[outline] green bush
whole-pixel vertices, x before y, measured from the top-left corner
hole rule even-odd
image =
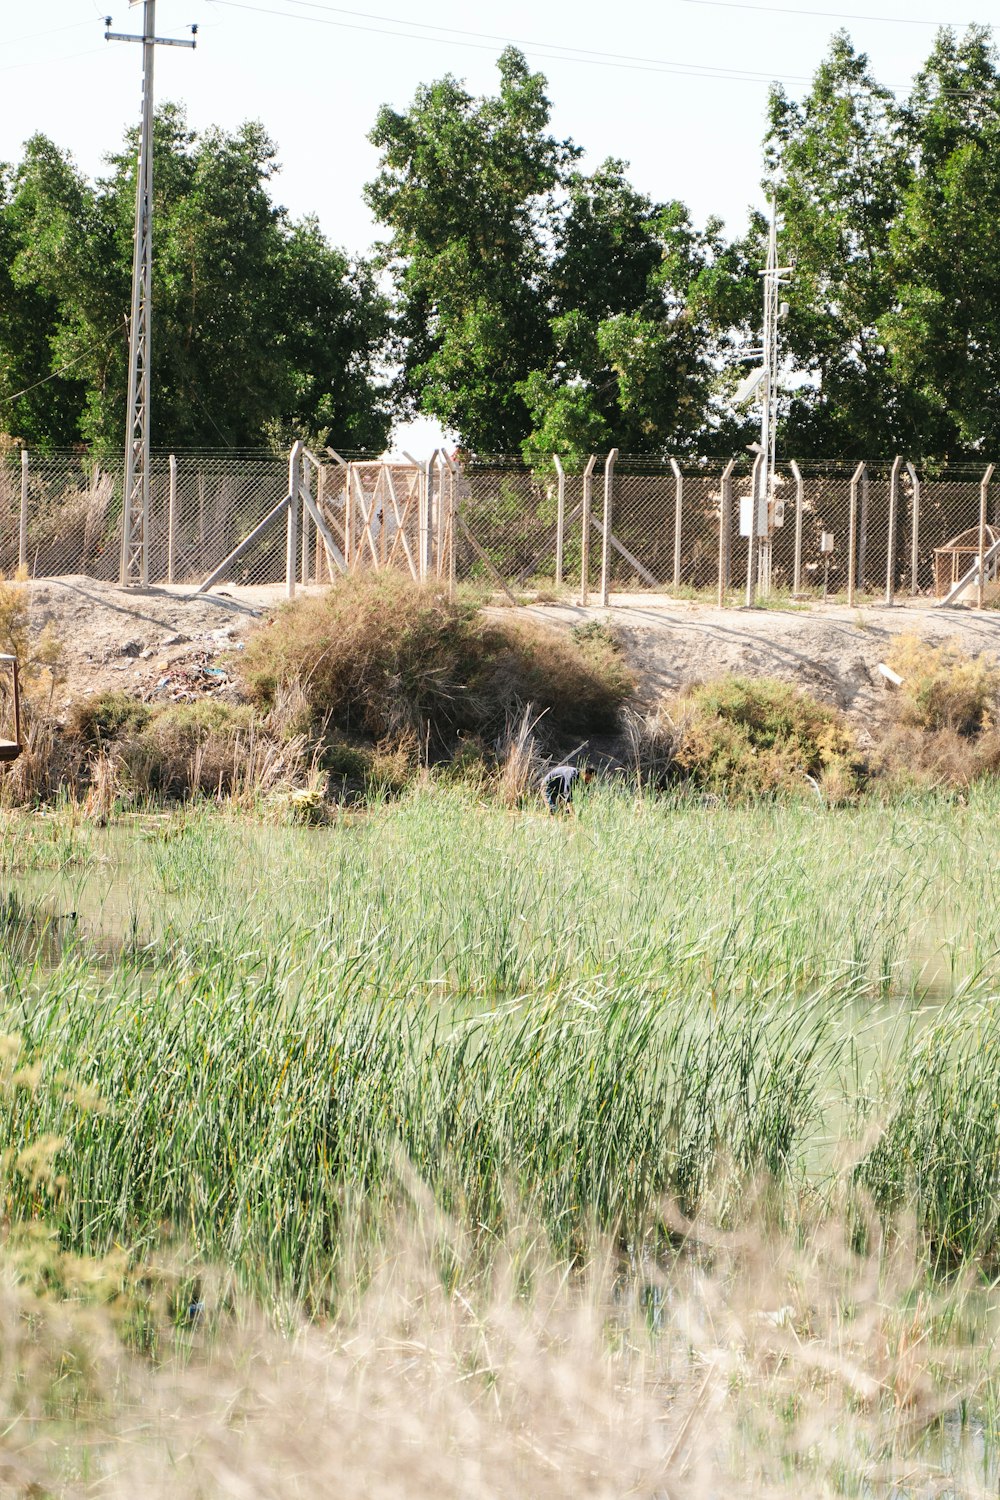
[[[139,732],[120,744],[120,754],[132,781],[142,790],[174,795],[198,790],[227,792],[232,788],[250,740],[257,727],[252,707],[210,700],[196,702],[172,705],[156,710]]]
[[[270,710],[280,692],[297,682],[309,705],[315,726],[378,743],[415,733],[423,745],[429,735],[438,750],[449,748],[460,734],[495,734],[529,702],[546,715],[543,724],[550,734],[610,731],[615,727],[619,707],[632,690],[632,680],[618,649],[602,637],[577,642],[556,629],[515,616],[492,618],[468,603],[455,603],[396,574],[379,573],[347,577],[324,594],[293,601],[251,635],[234,666],[254,703]]]
[[[75,701],[70,707],[66,724],[67,732],[91,745],[111,742],[127,736],[131,736],[143,730],[151,718],[151,711],[148,706],[125,691],[107,690]]]
[[[678,724],[677,764],[699,785],[711,790],[754,795],[801,787],[806,776],[818,781],[834,800],[842,800],[856,789],[859,760],[852,737],[840,714],[789,684],[765,678],[753,679],[732,676],[701,685],[680,698],[672,716]]]

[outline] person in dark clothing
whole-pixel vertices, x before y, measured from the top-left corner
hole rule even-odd
[[[593,770],[588,764],[580,768],[567,763],[551,768],[542,779],[541,790],[549,811],[554,814],[568,809],[572,801],[574,785],[578,779],[582,779],[585,784],[589,784],[593,776]]]

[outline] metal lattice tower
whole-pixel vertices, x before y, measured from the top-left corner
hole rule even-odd
[[[105,39],[141,43],[143,50],[142,119],[136,177],[136,198],[131,311],[129,330],[129,366],[120,577],[121,585],[148,584],[147,540],[149,512],[150,390],[152,295],[153,137],[153,82],[155,47],[161,45],[195,48],[197,27],[192,25],[192,41],[158,38],[155,34],[155,0],[130,0],[131,5],[143,3],[143,30],[141,35],[110,32],[111,16],[105,17]]]

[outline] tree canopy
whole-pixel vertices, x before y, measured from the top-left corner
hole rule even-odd
[[[788,377],[780,402],[780,444],[803,459],[906,453],[941,460],[996,452],[1000,434],[1000,76],[988,29],[971,27],[962,35],[942,29],[905,99],[883,86],[845,32],[837,33],[801,99],[772,88],[763,147],[763,195],[744,234],[729,240],[718,218],[699,226],[680,200],[655,201],[630,182],[628,164],[613,158],[585,171],[581,146],[553,135],[546,79],[513,47],[499,56],[497,91],[476,98],[451,74],[420,87],[406,109],[383,107],[370,134],[381,163],[365,194],[385,234],[369,259],[351,259],[326,241],[315,219],[293,220],[273,199],[277,149],[260,124],[194,133],[177,107],[165,105],[155,118],[154,443],[170,447],[282,445],[295,435],[349,449],[381,449],[394,420],[425,413],[479,454],[520,452],[534,467],[609,447],[646,454],[734,453],[752,436],[757,417],[731,399],[759,333],[768,198],[777,202],[781,262],[795,266],[782,342]],[[97,182],[85,181],[69,154],[41,135],[28,140],[19,163],[0,168],[0,429],[33,445],[117,447],[123,441],[136,138],[130,133]]]
[[[303,436],[353,447],[381,449],[391,420],[385,392],[377,378],[386,328],[386,305],[369,266],[353,263],[325,241],[314,220],[293,223],[269,196],[277,151],[260,125],[249,123],[235,134],[190,132],[180,109],[167,105],[155,118],[153,323],[153,443],[159,446],[241,448]],[[84,441],[100,448],[122,443],[124,430],[134,201],[135,139],[131,135],[96,184],[84,181],[68,155],[43,136],[28,141],[21,163],[1,174],[0,239],[6,252],[0,283],[0,403],[6,398],[3,426],[30,444],[56,446]],[[65,367],[65,377],[44,378]]]

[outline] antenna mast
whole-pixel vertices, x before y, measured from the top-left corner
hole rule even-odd
[[[112,16],[105,16],[105,40],[140,43],[143,50],[142,96],[142,119],[136,177],[136,198],[131,311],[129,330],[129,369],[120,578],[121,585],[148,584],[147,540],[149,512],[150,389],[152,293],[153,136],[153,81],[155,46],[163,45],[195,48],[197,26],[191,26],[192,41],[161,38],[155,36],[155,0],[130,0],[130,5],[143,4],[143,35],[111,32]]]
[[[767,266],[762,273],[764,288],[764,316],[762,346],[763,368],[759,479],[756,509],[756,531],[760,540],[758,574],[761,591],[765,596],[770,593],[773,529],[773,498],[775,470],[779,359],[778,354],[778,325],[785,309],[781,301],[781,289],[791,281],[792,267],[778,266],[777,243],[777,201],[772,197]]]

